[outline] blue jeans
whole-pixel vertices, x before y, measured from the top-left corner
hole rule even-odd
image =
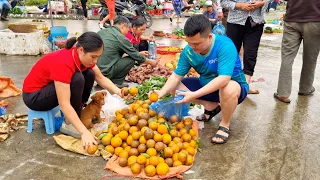
[[[0,10],[1,12],[3,8],[6,9],[11,9],[12,7],[10,3],[6,0],[2,1],[0,1]]]

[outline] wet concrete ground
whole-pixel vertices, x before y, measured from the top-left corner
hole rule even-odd
[[[231,125],[232,135],[227,144],[221,145],[214,145],[209,141],[216,131],[221,118],[221,114],[206,124],[200,135],[201,136],[202,152],[197,154],[195,162],[189,174],[184,174],[184,179],[229,180],[271,180],[275,179],[288,180],[315,180],[320,179],[320,123],[319,118],[320,114],[319,107],[320,98],[318,90],[312,97],[301,97],[297,95],[299,79],[302,63],[302,50],[300,49],[293,68],[293,80],[292,101],[289,105],[278,102],[273,98],[273,94],[276,90],[279,69],[281,61],[280,54],[281,35],[263,35],[261,43],[254,79],[263,78],[264,81],[252,83],[253,87],[259,89],[261,93],[257,95],[250,95],[237,109],[232,119]],[[103,170],[106,161],[99,157],[88,157],[72,153],[61,149],[54,141],[51,135],[46,135],[43,124],[37,124],[32,133],[27,133],[25,128],[13,133],[8,140],[0,144],[0,160],[1,164],[0,173],[0,179],[98,179],[111,172]],[[17,86],[21,88],[24,78],[40,56],[10,56],[0,55],[0,75],[11,77]],[[66,25],[71,32],[98,31],[98,21],[55,21],[55,25]],[[20,96],[7,99],[10,103],[8,109],[9,113],[26,113],[27,109]],[[167,29],[164,27],[171,27],[168,20],[157,20],[151,29]],[[318,66],[314,84],[316,90],[320,89],[319,79],[320,75]],[[160,43],[182,45],[182,42],[166,40]],[[110,178],[114,179],[128,179],[126,178]],[[2,22],[0,29],[4,26]]]

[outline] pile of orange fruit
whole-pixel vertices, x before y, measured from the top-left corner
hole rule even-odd
[[[156,175],[165,175],[170,172],[170,167],[175,167],[183,165],[191,166],[193,163],[197,148],[198,143],[197,131],[192,128],[193,120],[190,118],[183,118],[180,122],[178,116],[173,116],[167,119],[148,108],[152,101],[150,100],[145,101],[139,101],[121,110],[116,111],[116,117],[106,130],[96,134],[97,137],[99,137],[107,152],[117,155],[119,158],[119,165],[122,167],[130,167],[133,174],[138,174],[143,171],[148,177],[152,177]]]

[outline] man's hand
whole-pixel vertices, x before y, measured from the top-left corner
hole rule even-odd
[[[149,60],[149,64],[153,66],[152,67],[158,66],[156,65],[158,64],[160,60]]]
[[[265,3],[264,1],[255,1],[249,5],[251,6],[250,7],[254,8],[252,9],[254,10],[259,8],[263,6]]]
[[[246,3],[236,3],[236,8],[241,10],[249,12],[250,11],[254,10],[254,6],[250,5],[252,4]]]
[[[186,91],[188,92],[181,92],[176,95],[181,95],[185,97],[181,100],[176,103],[178,104],[187,103],[192,101],[192,100],[196,99],[195,97],[195,93],[191,91]]]
[[[222,20],[224,16],[223,12],[219,12],[218,15],[218,19],[221,20]]]
[[[148,51],[142,51],[138,53],[140,53],[140,54],[146,57],[150,56],[149,55]]]

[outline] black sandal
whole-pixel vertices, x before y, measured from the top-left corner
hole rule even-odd
[[[298,95],[303,96],[307,96],[311,95],[315,92],[315,88],[313,86],[310,92],[298,92]]]
[[[206,110],[203,112],[205,113],[200,116],[196,117],[197,122],[198,121],[202,121],[207,122],[209,121],[216,115],[221,111],[221,107],[219,104],[215,109],[211,111]],[[209,115],[209,116],[208,120],[205,115]]]
[[[229,129],[225,127],[221,126],[219,126],[218,130],[214,137],[217,138],[219,138],[223,140],[222,142],[218,142],[214,141],[211,139],[211,142],[215,144],[222,144],[226,143],[231,135],[231,133]],[[219,134],[217,134],[219,130],[220,130],[228,134],[228,136],[224,136]]]

